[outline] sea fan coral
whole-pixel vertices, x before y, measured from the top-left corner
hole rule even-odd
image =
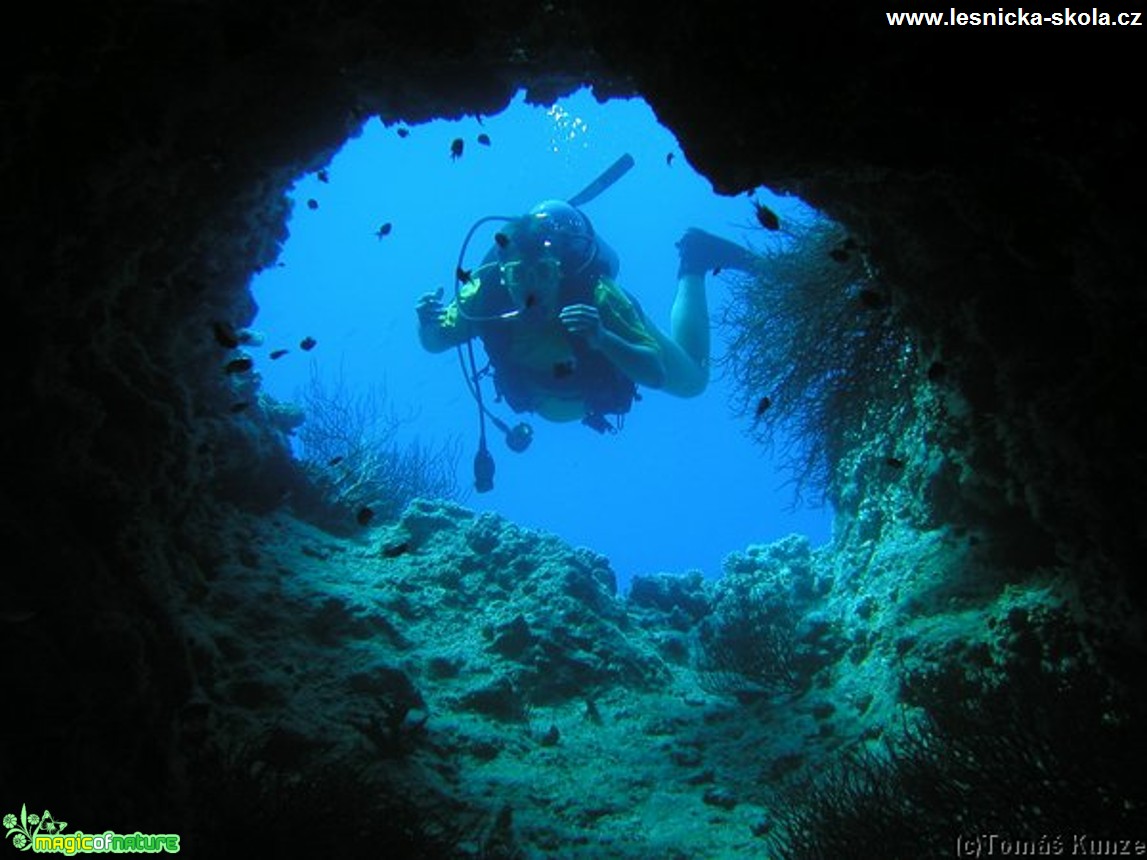
[[[864,249],[837,224],[818,217],[805,223],[790,220],[785,233],[767,236],[768,245],[759,251],[763,262],[757,271],[733,282],[732,298],[720,320],[729,344],[721,363],[737,385],[736,409],[752,422],[747,433],[768,448],[779,442],[793,476],[798,500],[805,488],[815,491],[820,502],[833,495],[833,465],[857,436],[892,432],[907,421],[906,405],[912,403],[908,380],[915,356],[906,332],[897,322],[890,295],[869,264]]]
[[[398,412],[384,388],[356,395],[347,389],[340,378],[328,384],[315,372],[301,395],[306,418],[298,433],[303,467],[318,498],[298,501],[325,527],[346,526],[356,518],[360,525],[376,516],[381,520],[392,520],[416,497],[461,500],[462,494],[457,485],[458,446],[452,441],[433,448],[416,439],[403,443],[399,435],[409,420]]]

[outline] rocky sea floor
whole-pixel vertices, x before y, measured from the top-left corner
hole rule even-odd
[[[184,618],[197,675],[203,682],[184,728],[194,742],[240,770],[249,781],[215,801],[255,820],[294,814],[290,794],[302,795],[319,773],[329,795],[332,773],[409,804],[422,826],[454,847],[455,856],[598,857],[762,857],[777,834],[777,788],[811,779],[843,752],[881,749],[883,736],[911,716],[896,692],[904,663],[953,641],[968,643],[988,636],[990,609],[972,608],[968,596],[937,595],[925,563],[916,567],[920,588],[911,596],[870,591],[876,583],[841,571],[842,561],[796,537],[729,555],[720,581],[704,581],[698,573],[640,575],[627,595],[618,595],[609,561],[597,553],[453,504],[415,501],[396,524],[366,529],[352,538],[338,538],[280,512],[263,518],[236,516],[231,532],[219,535],[218,562]],[[916,559],[959,551],[937,534],[916,543]],[[354,800],[324,799],[377,815],[359,788],[347,788]]]

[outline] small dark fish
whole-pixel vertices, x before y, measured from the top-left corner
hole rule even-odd
[[[229,411],[233,414],[237,414],[242,412],[249,408],[252,404],[248,401],[241,401],[232,404],[229,408]]]
[[[576,366],[572,360],[554,363],[553,372],[555,378],[560,379],[567,377],[573,374]]]
[[[941,362],[935,361],[928,367],[927,374],[927,378],[932,382],[938,382],[944,379],[947,374],[947,367]]]
[[[754,200],[753,204],[755,208],[756,219],[761,226],[771,231],[777,231],[780,227],[780,221],[778,216],[770,209],[763,204]]]
[[[461,138],[457,138],[452,141],[450,149],[451,155],[451,160],[456,160],[463,156],[464,142]]]
[[[342,462],[344,457],[340,455],[331,458],[328,462],[328,466],[335,466]]]
[[[848,261],[849,255],[847,251],[842,247],[836,248],[829,252],[829,256],[835,261],[839,263],[844,263]]]
[[[276,360],[288,354],[289,350],[285,349],[276,349],[269,354],[269,358],[272,360]]]
[[[245,373],[253,368],[253,360],[248,357],[241,357],[230,360],[223,368],[229,374]]]
[[[219,345],[229,349],[236,348],[239,344],[239,337],[236,331],[230,324],[223,322],[215,322],[212,326],[215,339]]]
[[[715,276],[719,275],[723,269],[719,266],[717,266],[712,269],[712,275]]]
[[[317,210],[319,207],[318,201],[312,198],[307,200],[306,204],[309,209],[313,210]]]
[[[392,222],[386,222],[379,227],[375,233],[376,237],[380,240],[391,233],[392,229]]]
[[[476,139],[478,143],[484,146],[490,146],[491,142],[490,137],[484,133],[480,133]]]
[[[509,237],[503,233],[499,232],[494,235],[494,239],[497,245],[501,248],[506,248],[510,241]]]
[[[891,468],[900,469],[905,466],[905,461],[899,458],[891,456],[885,457],[884,463]]]
[[[760,419],[771,406],[771,399],[767,396],[763,396],[758,402],[756,406],[754,416],[756,419]]]
[[[356,513],[356,522],[361,526],[365,526],[369,524],[374,517],[374,512],[370,507],[364,506]]]
[[[673,161],[675,156],[673,152],[671,152],[666,154],[666,162],[667,166],[672,166]]]
[[[302,350],[307,351],[311,350],[317,345],[317,341],[312,336],[307,336],[301,341],[299,345]]]
[[[410,133],[409,129],[401,125],[396,131],[396,132],[400,138],[404,138],[408,137]]]
[[[860,291],[859,296],[860,302],[866,309],[873,310],[877,310],[882,309],[887,306],[887,298],[877,291],[865,288]]]
[[[317,172],[317,177],[319,181],[325,183],[329,183],[329,174],[326,169],[322,169]]]
[[[387,558],[395,558],[410,551],[411,548],[409,542],[404,541],[387,545],[382,548],[382,555]]]
[[[456,278],[461,283],[469,283],[472,279],[472,271],[460,267],[456,269]]]

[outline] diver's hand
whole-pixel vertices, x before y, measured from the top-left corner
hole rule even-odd
[[[594,349],[599,349],[603,338],[603,329],[599,312],[596,306],[586,304],[572,304],[561,309],[559,317],[566,330],[585,339],[587,345]]]
[[[436,292],[423,294],[419,299],[416,305],[416,312],[421,328],[441,328],[445,315],[445,309],[442,303],[443,288],[439,287]]]

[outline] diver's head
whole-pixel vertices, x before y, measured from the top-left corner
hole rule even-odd
[[[528,313],[532,315],[551,316],[558,310],[561,277],[560,264],[556,259],[544,257],[538,260],[530,262],[518,260],[505,263],[501,267],[503,281],[513,301],[516,310]]]
[[[562,275],[562,263],[552,249],[542,246],[536,248],[516,242],[511,237],[507,247],[499,256],[499,269],[503,283],[517,310],[532,315],[551,316],[559,310],[559,298]]]
[[[525,215],[510,224],[499,240],[498,256],[503,282],[518,308],[524,311],[556,314],[562,278],[578,276],[589,267],[596,255],[596,244],[592,227],[587,217],[571,205],[559,200],[546,200],[534,207]]]

